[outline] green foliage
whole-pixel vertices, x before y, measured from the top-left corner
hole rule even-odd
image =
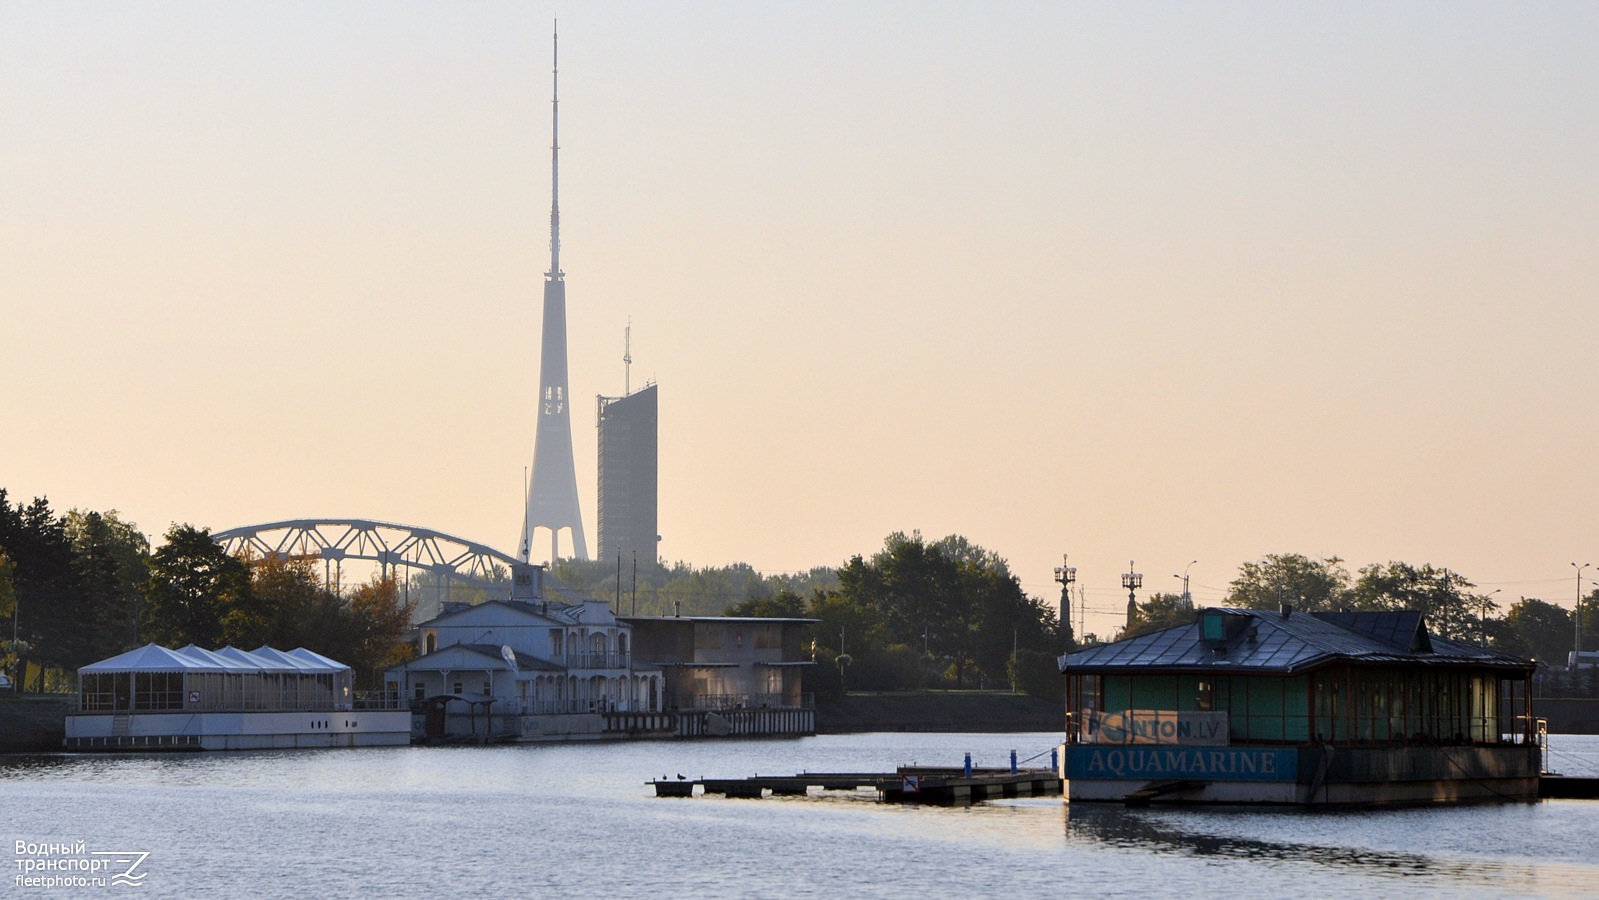
[[[1053,700],[1064,700],[1064,680],[1060,672],[1058,660],[1059,655],[1032,649],[1017,652],[1015,676],[1018,687],[1024,693]]]
[[[344,612],[349,625],[342,656],[326,654],[351,666],[359,683],[364,683],[368,689],[376,689],[382,685],[381,670],[410,658],[414,647],[406,638],[410,631],[414,603],[402,602],[395,578],[375,577],[370,581],[357,587],[350,593]]]
[[[149,541],[134,523],[124,522],[115,509],[103,513],[73,509],[64,518],[65,532],[76,554],[84,618],[80,622],[84,639],[91,644],[86,655],[96,660],[140,645],[139,611],[142,585],[148,578]]]
[[[1426,615],[1428,627],[1432,632],[1456,640],[1482,642],[1485,635],[1484,619],[1496,606],[1488,597],[1469,592],[1475,586],[1459,574],[1427,564],[1417,567],[1401,562],[1363,566],[1352,593],[1352,607],[1358,610],[1419,610]]]
[[[232,635],[248,645],[260,621],[252,604],[250,576],[244,561],[226,554],[205,529],[186,524],[173,526],[165,535],[166,543],[149,558],[150,577],[143,587],[145,601],[143,610],[144,632],[152,642],[177,648],[191,643],[213,649],[226,644]]]
[[[0,618],[10,619],[14,615],[16,608],[15,588],[13,582],[15,565],[0,547]]]
[[[1599,650],[1599,587],[1580,599],[1580,608],[1582,631],[1581,646],[1585,652]]]
[[[283,649],[303,647],[349,665],[355,674],[358,687],[371,690],[381,686],[381,670],[410,656],[410,621],[416,602],[403,602],[396,578],[377,576],[342,596],[324,583],[313,560],[274,557],[259,562],[251,568],[251,602],[247,608],[231,611],[224,626],[230,643],[249,649],[264,643]]]
[[[1241,566],[1239,576],[1231,583],[1227,605],[1238,608],[1269,610],[1278,608],[1283,603],[1291,604],[1296,609],[1309,612],[1341,610],[1347,607],[1350,597],[1350,576],[1338,557],[1314,560],[1299,554],[1269,554],[1258,562],[1246,562]]]
[[[886,538],[883,549],[868,560],[856,555],[839,572],[839,589],[812,603],[811,615],[823,619],[823,641],[842,628],[851,646],[875,651],[897,645],[925,650],[915,651],[919,665],[878,665],[862,668],[862,677],[849,683],[861,689],[892,690],[918,686],[912,676],[930,669],[945,671],[958,688],[973,680],[996,684],[1011,683],[1011,654],[1025,649],[1053,655],[1061,649],[1060,627],[1054,608],[1026,595],[1002,558],[955,535],[929,544],[917,533],[908,536],[897,531]],[[867,683],[867,675],[898,678],[900,683]]]
[[[794,592],[787,590],[782,590],[771,597],[761,598],[751,598],[727,608],[723,614],[729,616],[764,618],[806,618],[806,607],[804,599]]]
[[[803,597],[837,586],[835,570],[821,566],[793,575],[762,575],[744,562],[726,566],[698,568],[679,562],[670,566],[640,560],[635,571],[631,560],[622,560],[619,582],[617,561],[584,561],[561,559],[547,570],[553,584],[546,584],[553,599],[567,599],[557,585],[565,585],[576,594],[584,594],[612,601],[622,614],[657,615],[717,615],[727,608],[749,600],[769,599],[784,591]]]
[[[1523,597],[1509,607],[1496,632],[1495,647],[1505,652],[1554,664],[1563,664],[1572,648],[1573,626],[1571,613],[1563,608],[1540,599]]]
[[[57,516],[42,497],[27,506],[11,506],[4,489],[0,489],[0,543],[10,561],[9,623],[17,638],[8,649],[9,662],[20,669],[23,659],[48,667],[69,670],[128,648],[135,639],[134,618],[137,602],[136,584],[142,570],[141,557],[148,545],[135,527],[120,520],[115,512],[103,514],[74,511],[67,516]]]

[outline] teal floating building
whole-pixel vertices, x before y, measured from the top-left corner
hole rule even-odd
[[[1421,612],[1298,612],[1286,607],[1278,611],[1202,608],[1192,623],[1072,653],[1059,659],[1066,682],[1066,736],[1062,766],[1069,801],[1362,805],[1537,800],[1542,736],[1529,707],[1533,662],[1430,634]]]

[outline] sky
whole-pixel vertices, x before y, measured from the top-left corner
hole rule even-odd
[[[1176,591],[1187,567],[1196,603],[1219,602],[1241,563],[1274,553],[1446,566],[1505,598],[1575,599],[1574,562],[1599,561],[1599,303],[1599,6],[1589,3],[584,3],[152,3],[0,3],[0,483],[15,501],[45,495],[56,509],[116,509],[155,539],[175,522],[223,529],[292,518],[364,518],[418,525],[514,551],[534,440],[543,272],[549,267],[550,26],[560,16],[562,266],[567,280],[570,388],[575,399],[623,391],[623,330],[632,322],[632,384],[660,383],[660,551],[664,560],[789,572],[872,554],[890,532],[958,533],[1004,557],[1030,594],[1057,600],[1051,570],[1070,554],[1095,632],[1118,624],[1129,560],[1151,590]],[[595,546],[595,406],[576,401],[572,421],[584,525]]]

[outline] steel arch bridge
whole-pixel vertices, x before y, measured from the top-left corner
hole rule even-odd
[[[510,591],[512,574],[520,561],[507,554],[483,544],[420,527],[361,519],[298,519],[244,526],[213,533],[211,537],[231,555],[275,556],[301,559],[316,558],[334,566],[347,559],[377,562],[386,576],[391,568],[405,567],[430,572],[448,584],[458,579],[477,587]]]

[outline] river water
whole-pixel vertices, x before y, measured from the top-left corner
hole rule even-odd
[[[1058,797],[997,801],[966,808],[919,808],[875,803],[867,793],[752,800],[655,798],[647,780],[664,775],[727,777],[812,771],[887,771],[897,764],[958,765],[969,751],[976,766],[1007,766],[1011,749],[1045,766],[1056,735],[1046,734],[866,734],[771,740],[107,756],[72,755],[0,757],[0,836],[14,859],[0,883],[0,896],[246,896],[271,898],[488,896],[1043,897],[1083,891],[1106,896],[1466,895],[1599,896],[1599,801],[1356,812],[1226,809],[1164,810],[1064,804]],[[41,887],[16,882],[20,864],[40,856],[15,853],[17,844],[83,844],[79,854],[144,852],[136,892],[120,886]],[[1551,768],[1568,774],[1599,776],[1599,737],[1552,736]]]

